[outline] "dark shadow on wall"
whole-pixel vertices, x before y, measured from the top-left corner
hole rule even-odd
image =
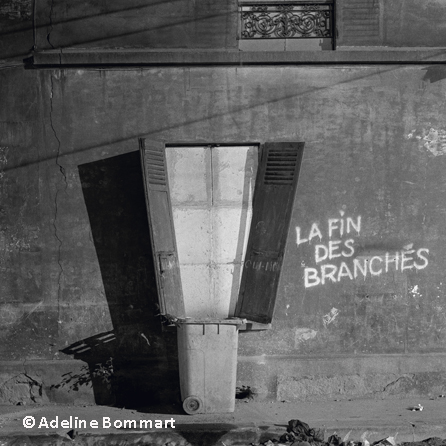
[[[97,403],[129,408],[142,408],[159,412],[176,413],[180,407],[180,397],[176,332],[163,331],[160,319],[150,236],[147,217],[140,155],[138,151],[78,166],[83,193],[89,217],[92,234],[114,331],[100,334],[78,342],[62,351],[88,363],[88,369]]]
[[[437,82],[446,78],[446,67],[433,65],[422,69],[424,70],[422,71],[427,71],[426,72],[423,77],[423,81],[431,83],[433,83]]]

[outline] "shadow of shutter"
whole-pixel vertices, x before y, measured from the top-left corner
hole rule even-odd
[[[155,267],[157,285],[160,302],[160,310],[162,314],[168,314],[178,317],[185,317],[185,312],[180,272],[174,228],[168,181],[166,160],[164,144],[158,141],[150,141],[141,138],[139,141],[143,171],[147,209]]]
[[[270,323],[272,320],[286,242],[304,146],[303,142],[281,143],[264,143],[255,186],[253,202],[253,214],[244,264],[238,301],[236,307],[235,316],[262,323]]]

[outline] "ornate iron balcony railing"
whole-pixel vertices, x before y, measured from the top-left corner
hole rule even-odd
[[[315,2],[301,3],[303,2],[287,3],[244,3],[240,5],[241,19],[241,39],[265,39],[263,38],[282,39],[321,38],[333,38],[334,30],[334,7],[333,2]]]

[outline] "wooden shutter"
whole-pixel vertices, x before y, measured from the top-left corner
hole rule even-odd
[[[265,143],[263,147],[256,180],[253,202],[253,214],[244,264],[238,301],[236,307],[235,316],[263,323],[270,323],[272,320],[286,242],[304,146],[304,142],[288,143]]]
[[[360,46],[383,45],[383,23],[381,18],[382,10],[380,4],[382,2],[375,0],[344,0],[339,3],[339,19],[337,22],[340,33],[340,38],[337,45]]]
[[[148,141],[141,138],[139,142],[141,155],[146,196],[146,201],[156,275],[157,284],[160,302],[160,310],[162,314],[169,314],[176,317],[185,317],[184,303],[175,235],[168,182],[165,148],[163,143],[155,141]]]

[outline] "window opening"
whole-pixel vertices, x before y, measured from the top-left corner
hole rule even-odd
[[[258,146],[214,146],[210,145],[192,147],[186,146],[166,147],[167,172],[182,283],[185,311],[186,316],[196,318],[226,318],[234,315],[235,307],[237,302],[244,258],[252,218],[252,201],[258,162]]]
[[[190,146],[186,147],[166,146],[161,142],[140,140],[148,212],[161,312],[179,316],[214,320],[235,316],[263,324],[270,324],[273,316],[291,216],[304,146],[304,142],[265,142],[260,148],[256,145],[236,146]]]

